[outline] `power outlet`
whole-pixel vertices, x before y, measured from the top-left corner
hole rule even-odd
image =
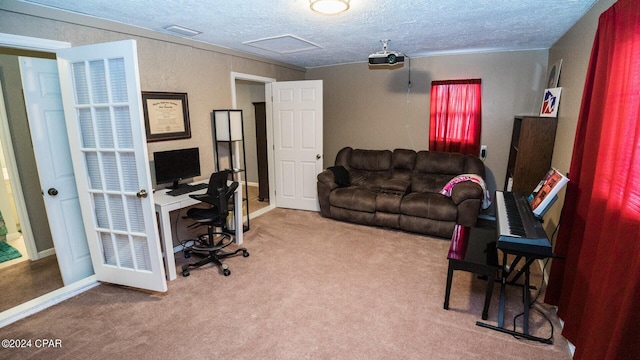
[[[487,157],[487,145],[481,145],[480,154],[479,153],[479,157],[483,162]]]

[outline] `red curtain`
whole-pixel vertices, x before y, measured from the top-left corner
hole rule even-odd
[[[591,55],[579,117],[566,194],[555,251],[563,259],[554,259],[545,298],[546,303],[558,305],[558,315],[566,322],[562,334],[576,346],[575,359],[640,359],[640,0],[620,0],[601,15]]]
[[[433,81],[431,87],[429,149],[437,151],[459,152],[478,156],[480,148],[481,122],[481,79],[476,79],[464,80]]]

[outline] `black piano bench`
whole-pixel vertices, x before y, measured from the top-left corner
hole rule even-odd
[[[498,273],[498,260],[496,248],[496,241],[497,237],[495,229],[479,228],[461,228],[459,232],[455,230],[448,253],[448,271],[444,304],[444,309],[449,310],[449,304],[450,292],[454,270],[462,270],[487,277],[487,286],[482,317],[485,321],[488,317],[488,310],[490,303],[493,290],[493,286]]]

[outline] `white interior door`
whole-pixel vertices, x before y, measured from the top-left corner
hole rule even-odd
[[[272,83],[274,134],[274,158],[276,195],[276,206],[295,209],[319,211],[317,196],[316,176],[323,170],[323,92],[321,80],[306,81],[278,82]]]
[[[167,290],[153,201],[141,101],[136,44],[134,40],[115,42],[64,49],[57,51],[60,82],[70,148],[86,235],[97,280],[158,291]]]
[[[83,223],[69,147],[59,81],[57,64],[56,60],[20,57],[19,62],[30,130],[45,207],[58,262],[64,285],[68,285],[94,274]]]

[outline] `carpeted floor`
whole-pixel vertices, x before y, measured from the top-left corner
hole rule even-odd
[[[57,289],[61,288],[63,284],[58,265],[56,256],[49,256],[43,259],[35,261],[24,261],[13,265],[9,267],[0,269],[0,287],[2,295],[0,297],[0,312],[36,298]]]
[[[4,339],[60,339],[61,348],[44,348],[0,349],[0,358],[12,359],[337,359],[571,359],[566,342],[561,336],[557,319],[552,310],[543,305],[537,305],[555,325],[554,346],[520,339],[474,325],[480,319],[486,283],[467,272],[455,272],[449,310],[443,310],[449,240],[345,223],[323,218],[316,212],[276,209],[252,220],[251,230],[245,233],[245,244],[251,254],[248,258],[238,257],[227,260],[232,274],[225,278],[214,266],[193,270],[191,276],[170,282],[168,293],[150,293],[112,285],[102,285],[2,329]],[[509,321],[522,310],[518,288],[509,288],[506,317]],[[551,325],[535,311],[531,318],[531,332],[545,338],[551,334]],[[499,285],[497,285],[487,322],[496,323]],[[532,282],[540,281],[537,273]]]

